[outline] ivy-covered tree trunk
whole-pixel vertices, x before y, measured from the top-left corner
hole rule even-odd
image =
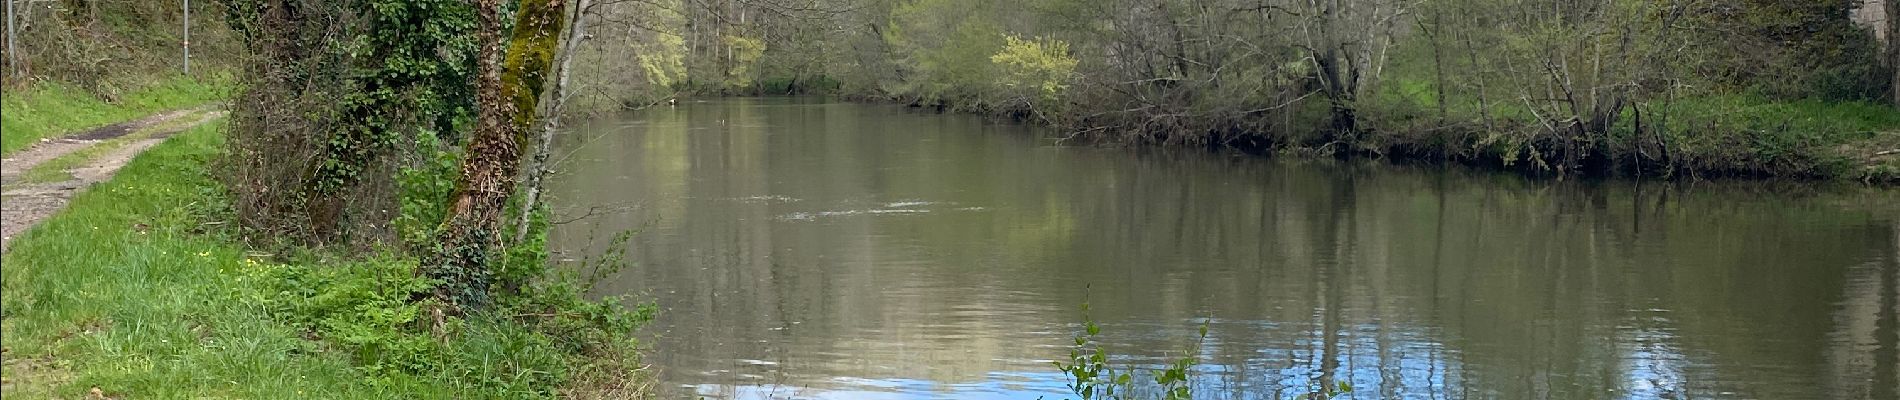
[[[363,182],[369,166],[380,162],[395,145],[393,135],[386,131],[393,129],[390,119],[383,116],[395,103],[390,101],[376,102],[363,101],[352,103],[344,113],[346,120],[354,124],[332,135],[323,146],[321,160],[302,187],[310,201],[305,206],[310,230],[308,239],[318,243],[337,239],[344,227],[345,204],[352,200],[350,191]],[[372,82],[362,89],[367,93],[381,93],[384,89]]]
[[[480,109],[474,134],[466,148],[462,169],[448,205],[447,215],[437,241],[439,247],[420,265],[418,273],[438,282],[432,294],[460,312],[487,304],[494,249],[501,235],[501,222],[508,198],[512,195],[528,129],[533,123],[540,92],[550,70],[564,19],[562,0],[525,0],[521,2],[502,66],[495,63],[501,55],[500,0],[476,0],[479,19],[478,38],[481,44],[476,100]]]

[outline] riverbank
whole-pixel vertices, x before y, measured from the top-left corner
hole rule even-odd
[[[578,283],[550,276],[497,301],[489,313],[435,325],[410,298],[427,283],[414,278],[414,260],[390,251],[372,256],[334,257],[321,250],[296,250],[294,254],[267,254],[241,243],[231,221],[231,204],[210,174],[223,147],[220,122],[182,132],[134,159],[112,179],[75,196],[67,209],[11,242],[1,269],[5,382],[0,389],[7,398],[186,398],[207,397],[260,398],[517,398],[638,396],[645,389],[631,331],[652,316],[650,307],[626,311],[614,300],[584,301]]]
[[[1885,185],[1900,183],[1900,114],[1891,105],[1854,101],[1780,101],[1752,95],[1707,95],[1633,107],[1607,126],[1606,133],[1570,144],[1556,138],[1530,111],[1501,112],[1488,124],[1471,123],[1446,125],[1434,116],[1435,102],[1398,96],[1410,100],[1385,107],[1402,116],[1370,119],[1372,126],[1360,136],[1360,153],[1401,161],[1444,161],[1507,169],[1535,175],[1568,174],[1617,177],[1675,179],[1720,178],[1774,178],[1808,180],[1843,180]],[[1575,171],[1554,170],[1570,145],[1589,148]],[[1469,104],[1451,106],[1465,109],[1466,116],[1452,110],[1453,118],[1482,119]]]
[[[1039,114],[1023,105],[1004,107],[982,103],[961,103],[899,95],[841,94],[855,101],[887,102],[941,111],[976,113],[1057,128],[1068,138],[1111,144],[1192,146],[1262,155],[1385,159],[1396,163],[1448,163],[1541,176],[1569,175],[1653,179],[1737,178],[1853,181],[1882,186],[1900,184],[1900,112],[1889,105],[1854,101],[1780,101],[1745,95],[1685,98],[1626,115],[1608,126],[1608,134],[1575,145],[1590,148],[1572,171],[1558,170],[1567,143],[1549,134],[1530,112],[1501,107],[1482,116],[1475,104],[1448,105],[1442,118],[1436,101],[1421,93],[1430,91],[1414,87],[1397,101],[1369,106],[1353,135],[1326,133],[1327,110],[1322,100],[1290,105],[1290,121],[1306,123],[1272,131],[1239,127],[1262,125],[1253,118],[1211,116],[1159,127],[1077,112]],[[1083,108],[1072,103],[1059,109],[1072,110]]]

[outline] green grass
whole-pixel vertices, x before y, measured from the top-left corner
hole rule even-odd
[[[224,78],[197,80],[180,76],[163,79],[123,96],[115,102],[108,102],[71,85],[49,81],[42,81],[25,90],[9,90],[0,102],[0,148],[0,155],[7,155],[45,139],[130,120],[161,111],[195,106],[227,97],[228,89]]]
[[[192,128],[137,157],[113,179],[78,195],[63,212],[11,241],[0,272],[0,342],[6,349],[5,398],[82,398],[94,386],[113,398],[546,398],[602,375],[625,374],[625,360],[605,357],[632,354],[601,349],[631,349],[630,328],[650,315],[648,307],[606,330],[594,322],[629,316],[610,303],[585,303],[573,285],[541,284],[494,315],[554,314],[527,320],[487,317],[451,321],[440,337],[430,332],[420,305],[410,301],[410,292],[427,285],[413,277],[414,260],[395,255],[340,261],[312,255],[269,258],[236,241],[230,225],[229,201],[211,175],[210,164],[222,147],[221,122]]]
[[[1783,101],[1751,95],[1704,95],[1648,105],[1645,123],[1653,130],[1659,122],[1664,125],[1672,155],[1690,171],[1722,173],[1727,172],[1766,176],[1795,176],[1841,178],[1868,180],[1890,180],[1881,164],[1895,162],[1891,157],[1883,160],[1870,158],[1874,152],[1900,146],[1900,112],[1889,105],[1859,102],[1809,100]],[[1616,129],[1620,137],[1632,132],[1632,116],[1626,115]]]
[[[256,279],[264,268],[246,262],[244,249],[213,236],[192,233],[205,218],[199,205],[216,201],[215,186],[205,178],[205,164],[219,144],[213,123],[187,132],[139,157],[110,182],[75,197],[68,210],[13,241],[0,272],[4,279],[4,342],[8,352],[9,397],[78,398],[95,385],[111,396],[130,395],[145,398],[294,398],[316,393],[353,397],[363,393],[351,383],[358,378],[346,361],[335,357],[294,355],[310,347],[292,327],[274,322],[264,308],[246,299],[265,294],[269,285]],[[19,360],[37,360],[41,368],[16,368]]]
[[[1610,129],[1605,156],[1626,161],[1636,145],[1651,146],[1660,131],[1666,148],[1662,154],[1647,148],[1648,156],[1667,155],[1667,172],[1706,176],[1741,175],[1764,177],[1835,178],[1874,181],[1900,181],[1900,157],[1873,157],[1876,152],[1900,148],[1900,112],[1890,105],[1857,101],[1781,100],[1753,94],[1693,93],[1674,99],[1652,98],[1642,103],[1644,138],[1635,138],[1636,114],[1626,109]],[[1372,139],[1421,147],[1443,146],[1447,152],[1487,161],[1521,156],[1532,138],[1548,137],[1548,130],[1519,102],[1492,103],[1490,109],[1492,133],[1475,123],[1481,120],[1477,98],[1454,93],[1446,104],[1447,121],[1466,124],[1463,129],[1439,129],[1437,92],[1430,79],[1393,79],[1370,105],[1381,135]]]
[[[1900,129],[1900,113],[1894,110],[1893,106],[1863,102],[1847,102],[1814,100],[1778,101],[1752,95],[1722,95],[1685,98],[1667,106],[1671,114],[1699,120],[1712,120],[1726,122],[1746,129],[1783,131],[1851,139],[1867,133]]]

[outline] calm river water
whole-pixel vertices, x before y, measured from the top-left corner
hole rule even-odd
[[[1196,397],[1289,399],[1324,378],[1351,382],[1359,399],[1645,399],[1660,398],[1899,399],[1900,390],[1900,194],[1859,189],[1823,190],[1787,183],[1697,184],[1549,181],[1462,169],[1233,156],[1197,151],[1064,146],[1036,129],[974,117],[807,98],[713,100],[629,113],[570,130],[557,157],[568,156],[550,192],[561,215],[600,214],[556,229],[552,245],[565,259],[600,254],[617,231],[641,230],[623,249],[634,265],[605,281],[595,292],[656,301],[664,312],[645,334],[667,398],[956,399],[1063,399],[1065,380],[1049,361],[1066,358],[1088,301],[1117,364],[1158,365],[1192,348],[1206,323]]]

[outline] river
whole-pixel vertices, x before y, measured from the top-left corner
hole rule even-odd
[[[593,216],[557,227],[550,241],[559,259],[586,259],[606,252],[616,231],[639,230],[622,249],[632,265],[603,281],[595,292],[657,302],[663,312],[643,336],[666,398],[956,399],[1064,399],[1066,380],[1049,362],[1065,359],[1082,327],[1085,300],[1116,365],[1157,365],[1201,344],[1194,390],[1198,398],[1294,399],[1322,378],[1351,382],[1350,398],[1650,399],[1659,398],[1900,399],[1900,193],[1780,182],[1688,183],[1534,179],[1462,168],[1229,155],[1195,150],[1071,145],[1035,128],[983,118],[802,97],[713,100],[631,112],[574,127],[563,135],[550,197],[562,217]]]

